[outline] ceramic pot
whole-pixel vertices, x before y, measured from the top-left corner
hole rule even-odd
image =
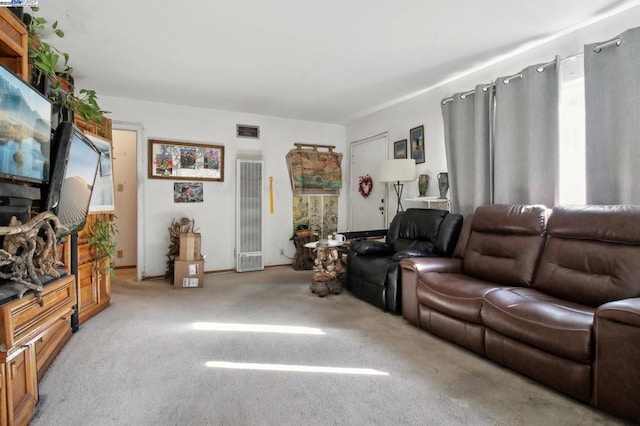
[[[449,188],[448,173],[446,172],[442,172],[437,175],[438,180],[438,184],[439,188],[440,198],[444,199],[445,198]]]
[[[429,175],[424,174],[420,174],[418,180],[419,196],[422,197],[426,196],[426,194],[429,182]]]

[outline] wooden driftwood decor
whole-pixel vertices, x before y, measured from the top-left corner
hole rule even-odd
[[[170,238],[169,251],[167,254],[167,266],[165,274],[165,278],[170,278],[172,282],[173,280],[175,260],[179,254],[180,250],[180,233],[191,233],[196,231],[195,226],[195,221],[186,217],[183,217],[177,221],[173,218],[169,231]]]
[[[38,277],[46,275],[55,278],[61,277],[55,266],[63,265],[57,260],[57,244],[56,231],[60,230],[67,231],[60,223],[57,217],[51,212],[42,212],[24,224],[13,217],[9,226],[0,226],[0,236],[4,237],[3,246],[0,250],[0,279],[9,280],[9,284],[22,286],[16,290],[20,299],[28,289],[36,291],[36,297],[40,298],[43,287]]]

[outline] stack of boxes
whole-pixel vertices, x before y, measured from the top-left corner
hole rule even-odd
[[[203,270],[204,262],[201,255],[201,237],[200,233],[193,233],[180,233],[180,240],[179,255],[174,264],[174,289],[187,288],[197,288],[203,286]]]

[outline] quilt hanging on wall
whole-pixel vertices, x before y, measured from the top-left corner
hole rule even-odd
[[[312,230],[320,239],[325,238],[330,234],[337,232],[338,218],[338,196],[332,195],[297,195],[293,197],[293,228],[294,232],[302,226]]]
[[[319,152],[315,146],[313,149],[304,149],[298,148],[290,150],[286,156],[286,160],[294,195],[311,194],[329,194],[338,195],[342,186],[342,177],[341,168],[342,154],[331,151],[327,152]]]

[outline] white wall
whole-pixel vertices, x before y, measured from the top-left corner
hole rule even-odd
[[[280,255],[281,248],[291,258],[295,252],[293,244],[289,239],[292,235],[292,192],[285,160],[286,153],[298,142],[336,145],[336,152],[346,152],[346,134],[343,126],[165,104],[105,96],[100,98],[100,107],[111,112],[108,116],[114,120],[140,123],[144,126],[143,136],[144,146],[139,150],[138,163],[139,197],[143,197],[144,212],[139,212],[142,238],[137,242],[143,246],[143,257],[137,266],[141,277],[164,276],[169,240],[168,228],[174,218],[188,217],[193,219],[202,236],[202,252],[206,255],[205,271],[233,269],[235,265],[234,249],[235,243],[235,161],[238,156],[261,156],[264,163],[264,261],[266,266],[291,263],[289,259]],[[204,182],[204,203],[173,203],[173,180],[149,179],[147,173],[148,151],[147,142],[148,138],[225,145],[224,182]],[[260,140],[256,141],[235,137],[236,124],[260,125]],[[339,229],[346,229],[347,214],[346,187],[339,198]],[[269,213],[269,176],[274,176],[274,214]],[[116,205],[116,214],[127,207]],[[343,168],[346,177],[346,161],[344,157]]]
[[[584,44],[594,43],[611,39],[627,29],[640,25],[640,5],[622,13],[597,22],[510,58],[501,60],[480,70],[472,70],[479,64],[469,64],[469,74],[429,90],[418,96],[351,123],[347,127],[347,139],[349,143],[389,130],[391,150],[394,141],[409,138],[409,129],[423,123],[425,130],[426,161],[418,166],[418,173],[427,173],[431,177],[427,196],[438,196],[436,174],[447,169],[444,142],[443,122],[440,101],[456,93],[473,89],[477,84],[490,82],[498,77],[511,75],[532,64],[549,62],[557,55],[563,58],[582,52]],[[418,196],[417,182],[405,184],[403,197],[413,197]],[[403,207],[425,207],[411,202],[405,202]],[[390,159],[394,151],[389,151]],[[449,77],[443,75],[443,81]],[[465,74],[464,70],[458,74]]]

